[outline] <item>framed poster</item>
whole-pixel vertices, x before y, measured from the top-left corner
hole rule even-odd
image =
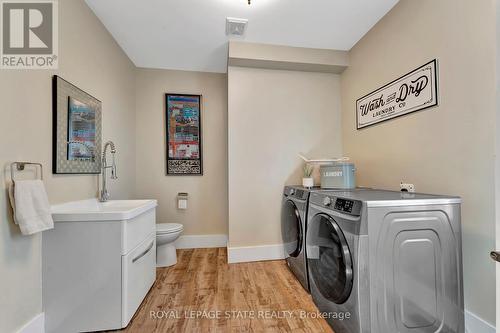
[[[54,174],[98,174],[101,170],[100,162],[101,146],[101,132],[102,106],[100,101],[94,97],[58,76],[53,76],[53,165],[52,169]]]
[[[435,59],[372,92],[360,98],[356,102],[356,109],[357,129],[371,126],[384,121],[405,115],[414,112],[430,108],[438,105],[437,59]]]
[[[202,162],[201,116],[201,95],[173,94],[166,94],[166,111],[165,115],[166,133],[166,175],[203,175]]]

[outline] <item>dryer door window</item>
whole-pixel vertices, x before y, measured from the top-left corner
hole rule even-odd
[[[320,293],[328,300],[335,303],[340,304],[344,303],[348,298],[351,292],[353,283],[353,269],[350,251],[344,235],[337,223],[329,216],[325,214],[317,214],[308,225],[306,253],[310,276]]]
[[[303,234],[302,229],[302,225],[300,215],[298,210],[295,204],[291,200],[287,200],[283,202],[282,211],[282,221],[281,225],[283,244],[284,242],[285,254],[289,257],[297,257],[301,251],[302,245]]]

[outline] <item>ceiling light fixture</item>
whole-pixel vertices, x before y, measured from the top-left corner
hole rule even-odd
[[[252,4],[251,3],[251,0],[248,0],[248,5]]]

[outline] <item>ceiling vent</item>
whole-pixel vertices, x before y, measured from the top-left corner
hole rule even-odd
[[[246,19],[227,17],[226,20],[226,34],[230,36],[243,36],[246,30],[246,25],[247,27],[248,20]]]

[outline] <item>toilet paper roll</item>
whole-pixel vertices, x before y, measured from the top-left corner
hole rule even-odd
[[[179,199],[178,202],[178,209],[187,209],[187,200],[185,199]]]

